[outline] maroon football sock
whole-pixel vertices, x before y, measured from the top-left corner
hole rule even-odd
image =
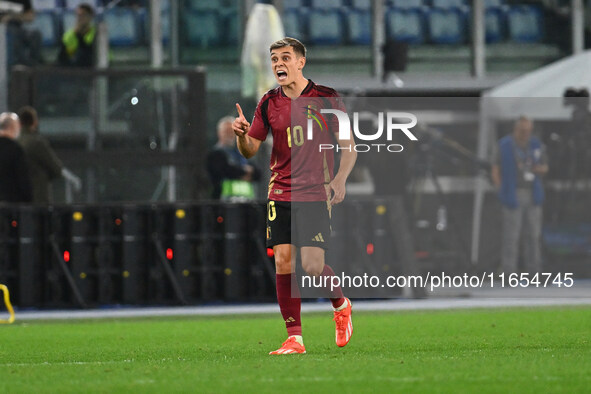
[[[325,264],[323,270],[321,274],[322,277],[329,277],[325,282],[322,283],[327,283],[328,287],[329,295],[333,308],[337,308],[341,306],[345,301],[344,296],[342,290],[340,286],[334,287],[331,291],[330,287],[331,281],[330,277],[334,276],[334,272],[329,265]]]
[[[280,309],[287,328],[288,336],[297,335],[302,335],[301,320],[301,298],[295,274],[276,274],[276,283],[277,297]]]

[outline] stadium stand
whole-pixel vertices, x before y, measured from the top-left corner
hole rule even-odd
[[[386,30],[388,39],[400,41],[410,44],[422,44],[425,40],[424,16],[423,12],[418,9],[412,8],[405,9],[397,8],[392,8],[387,11],[386,18]]]
[[[309,14],[309,36],[308,38],[311,44],[316,45],[338,45],[343,43],[344,32],[342,15],[339,10],[327,9],[312,9]]]
[[[361,9],[352,9],[345,12],[346,23],[348,32],[348,43],[355,45],[369,45],[371,42],[371,14],[369,10]]]
[[[506,8],[506,6],[503,0],[484,0],[485,8],[490,9],[499,9]]]
[[[59,41],[59,30],[58,25],[56,20],[56,16],[53,11],[49,10],[41,10],[36,12],[36,16],[33,22],[27,24],[27,29],[37,30],[40,32],[42,40],[42,45],[47,47],[50,46],[55,46]]]
[[[111,46],[120,47],[134,46],[140,44],[141,40],[141,31],[139,26],[137,14],[130,9],[124,8],[112,8],[105,11],[104,16],[109,33],[109,42]]]
[[[61,1],[55,0],[33,0],[32,3],[33,8],[38,11],[49,10],[54,10],[61,7]]]
[[[429,38],[431,42],[438,44],[460,44],[466,41],[466,25],[464,15],[458,10],[454,8],[442,9],[434,8],[428,12],[427,16],[429,31]]]
[[[75,26],[76,15],[74,11],[72,10],[64,10],[61,14],[62,32],[64,32],[71,28]]]
[[[470,56],[467,45],[470,30],[470,2],[465,0],[384,0],[384,25],[387,39],[410,43],[409,63],[418,59],[422,67],[433,67],[446,57],[457,64]],[[367,51],[371,43],[373,20],[370,0],[292,0],[283,2],[283,21],[286,34],[302,40],[309,46],[331,46],[331,52],[312,52],[317,63],[320,58],[325,65],[340,63],[356,64],[362,69],[362,63],[367,61]],[[181,54],[183,63],[230,64],[238,60],[239,31],[241,24],[237,2],[228,0],[184,0],[179,3],[181,8],[179,35],[183,49]],[[511,53],[523,53],[523,58],[543,64],[555,57],[558,48],[550,41],[552,25],[544,19],[546,8],[501,0],[485,0],[486,42],[491,44],[488,49],[489,58],[499,58],[501,62]],[[111,48],[111,60],[113,64],[135,64],[148,62],[150,37],[148,4],[147,0],[123,0],[111,9],[105,6],[111,2],[106,0],[94,0],[99,20],[104,16],[108,22]],[[80,0],[33,0],[39,18],[31,26],[42,33],[45,59],[55,58],[61,34],[72,24],[75,17],[73,10]],[[166,46],[170,40],[170,0],[161,2],[163,42]]]
[[[503,41],[505,37],[506,20],[506,16],[504,12],[497,8],[487,8],[485,11],[485,27],[486,41],[489,43],[497,43]]]
[[[197,11],[207,11],[218,10],[225,7],[221,0],[210,0],[206,1],[198,0],[186,0],[186,5],[191,9]]]
[[[371,0],[352,0],[351,5],[353,9],[364,10],[371,10]]]
[[[508,27],[510,39],[515,42],[526,43],[533,43],[541,41],[543,35],[542,14],[539,8],[534,6],[527,6],[512,6],[508,12]]]
[[[307,7],[307,2],[304,0],[289,0],[291,1],[284,2],[284,9],[287,10],[302,10]]]
[[[183,17],[185,24],[185,38],[188,45],[201,48],[207,48],[222,44],[222,33],[220,28],[221,24],[220,17],[218,13],[214,11],[189,11],[184,14]]]
[[[100,0],[65,0],[65,8],[72,10],[76,8],[79,5],[85,3],[90,4],[95,10],[99,10],[103,7],[103,2]]]
[[[391,0],[389,3],[390,6],[395,8],[402,9],[422,9],[425,7],[425,3],[421,0]]]
[[[432,5],[434,8],[451,9],[460,9],[466,6],[467,4],[462,0],[432,0]]]
[[[292,37],[305,41],[307,41],[307,28],[307,17],[302,15],[302,11],[295,9],[287,9],[284,13],[283,18],[284,28],[286,35]]]
[[[329,1],[321,0],[312,0],[311,3],[311,7],[315,9],[338,9],[342,8],[344,4],[342,0],[333,0]]]
[[[220,11],[220,16],[223,22],[224,26],[228,28],[224,30],[223,39],[224,45],[229,46],[234,46],[238,45],[239,37],[239,29],[240,23],[239,19],[238,10],[234,9],[227,9],[227,8]]]

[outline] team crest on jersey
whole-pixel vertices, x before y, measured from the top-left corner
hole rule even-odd
[[[322,114],[319,111],[317,106],[312,104],[310,104],[305,107],[304,106],[305,113],[308,119],[312,119],[317,123],[320,128],[321,131],[328,130],[328,126],[326,121]]]

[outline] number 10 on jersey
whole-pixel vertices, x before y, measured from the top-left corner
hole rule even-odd
[[[297,146],[302,146],[304,142],[303,127],[298,125],[293,127],[293,134],[291,127],[286,128],[288,147],[291,148],[292,146],[292,141],[293,139],[293,143]]]

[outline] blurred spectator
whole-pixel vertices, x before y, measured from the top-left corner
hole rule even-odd
[[[33,21],[35,17],[34,11],[30,0],[9,0],[7,1],[0,1],[0,22],[6,24],[7,32],[7,43],[8,65],[19,64],[29,66],[33,66],[41,63],[41,33],[37,30],[26,29],[22,23],[28,23]]]
[[[544,146],[538,138],[532,135],[533,125],[532,121],[526,117],[522,117],[515,122],[513,132],[499,140],[492,168],[492,179],[499,192],[499,196],[503,209],[502,219],[503,223],[501,261],[501,270],[506,273],[518,273],[519,241],[523,235],[524,247],[525,272],[533,274],[541,270],[541,252],[542,206],[544,199],[544,193],[541,176],[548,172],[547,158]]]
[[[94,10],[89,4],[83,3],[76,8],[76,19],[75,26],[65,32],[62,37],[60,51],[58,57],[58,64],[63,66],[90,67],[94,66],[95,51],[94,46],[96,34],[96,28],[93,22],[94,16]]]
[[[63,167],[62,163],[50,146],[48,141],[38,133],[38,118],[36,110],[31,107],[24,107],[19,110],[19,116],[22,127],[22,131],[18,140],[24,151],[26,157],[33,189],[33,202],[38,203],[47,203],[51,202],[50,189],[50,182],[53,180],[63,176],[69,181],[73,183],[76,189],[80,189],[81,185],[80,180]]]
[[[253,181],[257,181],[260,177],[260,171],[253,166],[241,155],[236,146],[236,137],[232,129],[233,117],[224,117],[218,121],[217,128],[218,141],[213,150],[208,154],[207,163],[207,167],[210,179],[213,185],[213,190],[212,197],[216,199],[230,200],[237,199],[254,199],[254,190]]]
[[[32,201],[32,189],[27,166],[25,155],[22,149],[15,141],[18,137],[20,133],[20,124],[18,116],[13,113],[2,113],[0,116],[0,202],[6,202],[15,203]]]

